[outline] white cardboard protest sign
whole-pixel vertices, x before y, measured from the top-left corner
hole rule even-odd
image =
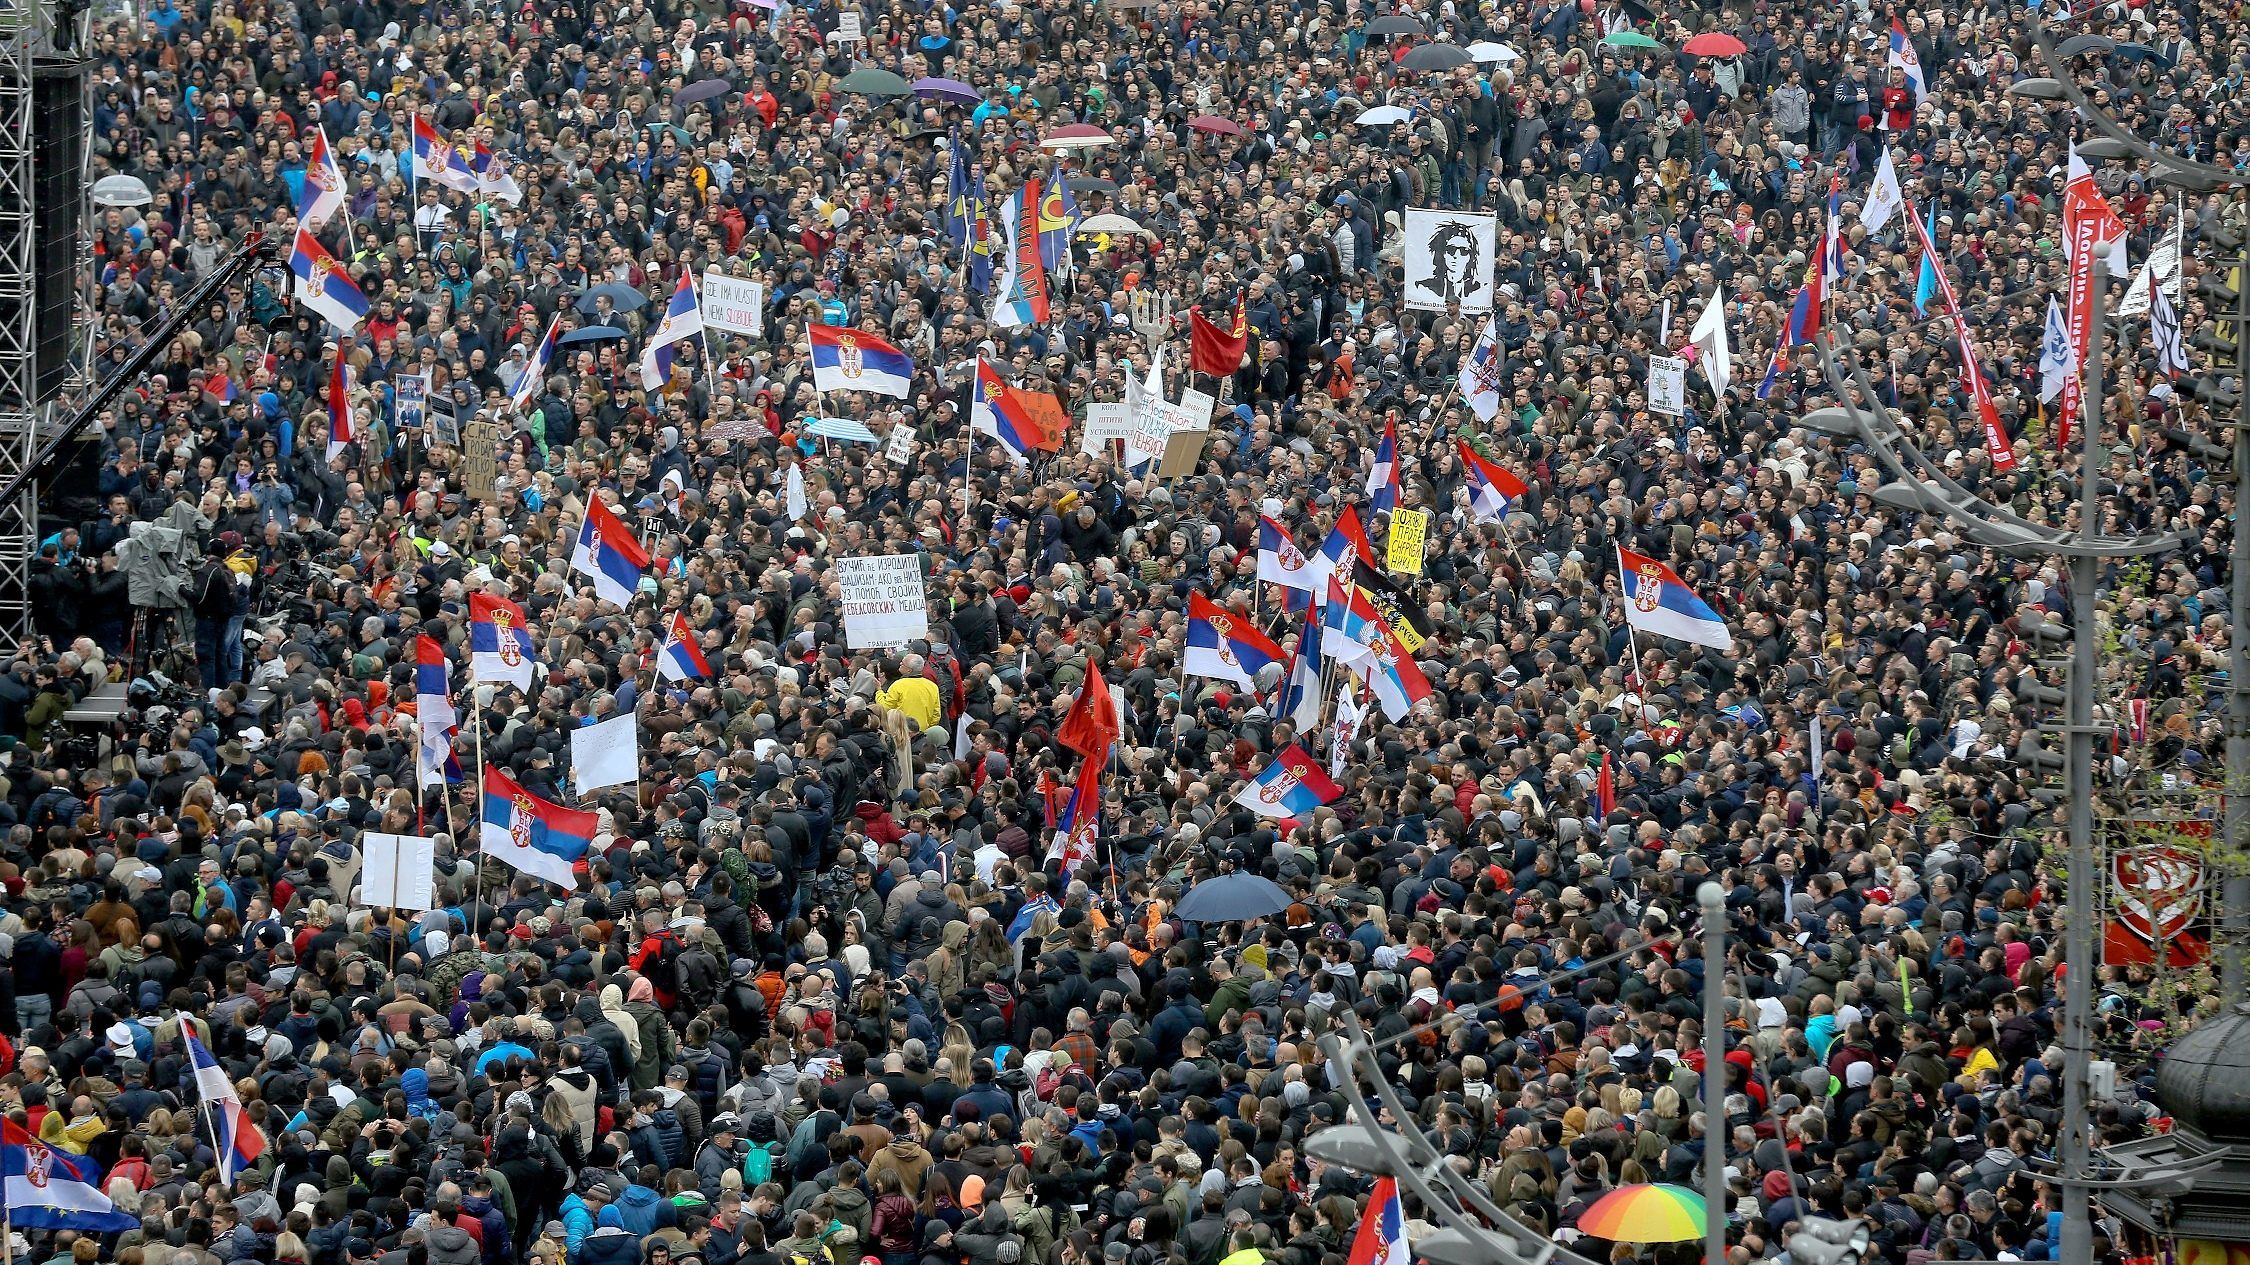
[[[1648,400],[1650,409],[1657,413],[1676,417],[1685,415],[1686,375],[1687,362],[1679,357],[1656,355],[1649,358]]]
[[[1109,442],[1127,440],[1132,428],[1132,418],[1129,406],[1123,402],[1089,404],[1086,409],[1084,426],[1080,447],[1082,452],[1096,456],[1104,455]]]
[[[711,328],[758,337],[763,335],[766,292],[762,282],[729,276],[714,269],[705,271],[702,278],[701,302],[704,322]]]
[[[920,557],[914,554],[836,558],[846,644],[849,649],[891,649],[928,636],[928,604]]]
[[[638,781],[637,718],[630,712],[593,725],[571,730],[571,750],[575,786],[580,795],[608,786],[634,784]]]
[[[432,909],[434,880],[434,841],[431,837],[371,832],[361,835],[362,865],[360,876],[361,903],[370,907],[423,911]]]

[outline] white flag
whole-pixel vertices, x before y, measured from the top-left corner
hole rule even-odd
[[[2042,381],[2040,398],[2043,403],[2051,401],[2062,391],[2065,383],[2075,370],[2075,355],[2060,304],[2051,296],[2043,336],[2039,366]]]
[[[576,790],[581,795],[602,787],[638,783],[637,717],[628,713],[590,726],[582,726],[571,731],[571,750]]]
[[[2150,294],[2153,287],[2170,285],[2180,273],[2178,248],[2169,241],[2152,247],[2141,271],[2136,275],[2115,314],[2120,317],[2147,315],[2151,308]]]
[[[2189,367],[2182,343],[2180,323],[2170,298],[2162,286],[2152,288],[2152,304],[2149,319],[2151,337],[2158,355],[2158,367],[2167,374],[2176,377],[2188,372]]]
[[[1903,206],[1903,194],[1897,175],[1892,153],[1886,148],[1872,184],[1860,208],[1859,219],[1870,236],[1877,234]]]
[[[1711,385],[1715,396],[1724,396],[1731,376],[1731,357],[1725,325],[1725,303],[1724,292],[1722,287],[1715,287],[1713,294],[1692,330],[1690,345],[1696,352],[1698,361]]]
[[[785,508],[792,522],[801,522],[809,511],[809,503],[804,482],[801,463],[792,463],[787,470],[785,485]]]

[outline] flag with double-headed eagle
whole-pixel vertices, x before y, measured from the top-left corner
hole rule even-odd
[[[1183,668],[1190,674],[1230,681],[1245,689],[1255,689],[1257,673],[1267,665],[1283,663],[1287,654],[1247,620],[1239,617],[1200,593],[1191,593],[1188,613],[1187,644]]]
[[[1260,815],[1280,819],[1300,817],[1341,796],[1342,790],[1299,744],[1293,743],[1275,754],[1273,761],[1238,792],[1236,802]]]

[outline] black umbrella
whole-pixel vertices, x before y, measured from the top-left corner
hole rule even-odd
[[[1292,901],[1285,889],[1271,880],[1249,872],[1236,872],[1199,882],[1182,897],[1174,912],[1183,920],[1195,922],[1232,922],[1264,917],[1286,910]]]
[[[1370,20],[1365,29],[1367,35],[1380,37],[1405,36],[1421,37],[1427,34],[1427,28],[1415,18],[1403,15],[1387,15]]]
[[[1077,193],[1092,193],[1115,194],[1117,187],[1113,181],[1097,177],[1070,177],[1066,182],[1071,191]]]
[[[1445,71],[1473,63],[1471,56],[1463,49],[1455,45],[1444,43],[1434,43],[1419,46],[1407,53],[1400,63],[1406,69],[1419,72]]]

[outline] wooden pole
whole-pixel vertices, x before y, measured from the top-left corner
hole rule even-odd
[[[482,741],[482,716],[474,681],[472,680],[471,700],[474,753],[477,770],[476,786],[480,795],[485,781],[485,759]],[[474,896],[471,908],[475,911],[481,924],[481,901],[484,878],[484,858],[480,839],[477,850],[474,871]],[[472,939],[481,943],[483,926],[472,927]],[[456,838],[457,854],[463,841]]]

